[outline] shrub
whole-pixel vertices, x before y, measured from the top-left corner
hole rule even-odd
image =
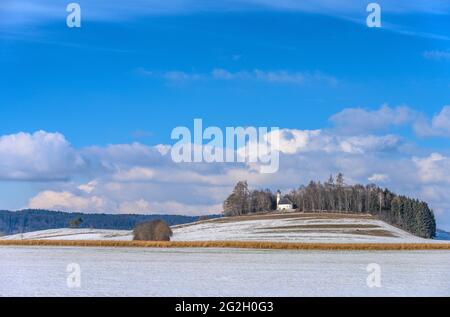
[[[69,226],[70,228],[75,229],[80,228],[81,224],[82,226],[83,220],[81,217],[76,217],[78,218],[75,218],[71,220],[70,219]]]
[[[161,220],[153,220],[155,221],[145,222],[137,225],[133,232],[135,242],[136,241],[169,241],[173,234],[171,229],[165,221]]]

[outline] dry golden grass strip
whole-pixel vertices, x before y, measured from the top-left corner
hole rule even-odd
[[[0,240],[0,246],[44,246],[67,247],[132,247],[155,248],[237,248],[260,249],[297,250],[450,250],[450,243],[299,243],[244,241],[197,241],[193,242],[185,241],[160,242],[140,241],[122,241],[76,240]]]

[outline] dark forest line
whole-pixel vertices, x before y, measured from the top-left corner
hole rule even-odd
[[[104,229],[127,230],[132,230],[137,224],[148,221],[159,219],[163,220],[170,225],[177,225],[197,221],[199,217],[176,215],[144,215],[122,214],[118,215],[112,214],[95,214],[73,213],[45,210],[23,210],[19,211],[0,211],[0,234],[14,234],[42,230],[62,228],[87,228]]]

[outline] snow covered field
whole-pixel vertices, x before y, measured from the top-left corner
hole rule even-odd
[[[192,224],[175,226],[173,241],[196,241],[219,240],[294,242],[354,243],[390,243],[409,242],[413,243],[430,242],[430,240],[422,239],[415,236],[368,215],[316,214],[270,214],[262,216],[225,218]]]
[[[26,233],[0,237],[0,240],[106,240],[129,241],[133,240],[132,232],[124,230],[113,230],[91,229],[76,229],[63,228],[59,229],[54,229],[31,232]]]
[[[144,249],[53,247],[0,247],[0,296],[430,296],[450,296],[450,251],[441,251],[307,251],[210,249]],[[378,263],[381,268],[381,288],[368,288],[366,281],[369,274],[366,269],[369,263]],[[70,288],[67,283],[70,272],[65,271],[70,263],[80,265],[81,288]]]
[[[217,219],[190,224],[181,225],[173,227],[174,235],[172,241],[257,241],[292,242],[319,242],[342,243],[419,243],[424,242],[428,243],[434,241],[419,238],[368,215],[316,214],[287,213],[289,214],[271,214]],[[4,237],[0,239],[13,240],[29,239],[34,240],[132,240],[132,231],[84,229],[53,229]]]

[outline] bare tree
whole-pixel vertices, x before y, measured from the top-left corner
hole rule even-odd
[[[249,198],[250,194],[248,189],[248,185],[246,181],[239,181],[236,185],[231,195],[225,200],[223,208],[225,216],[234,216],[246,214],[250,211],[250,203]]]

